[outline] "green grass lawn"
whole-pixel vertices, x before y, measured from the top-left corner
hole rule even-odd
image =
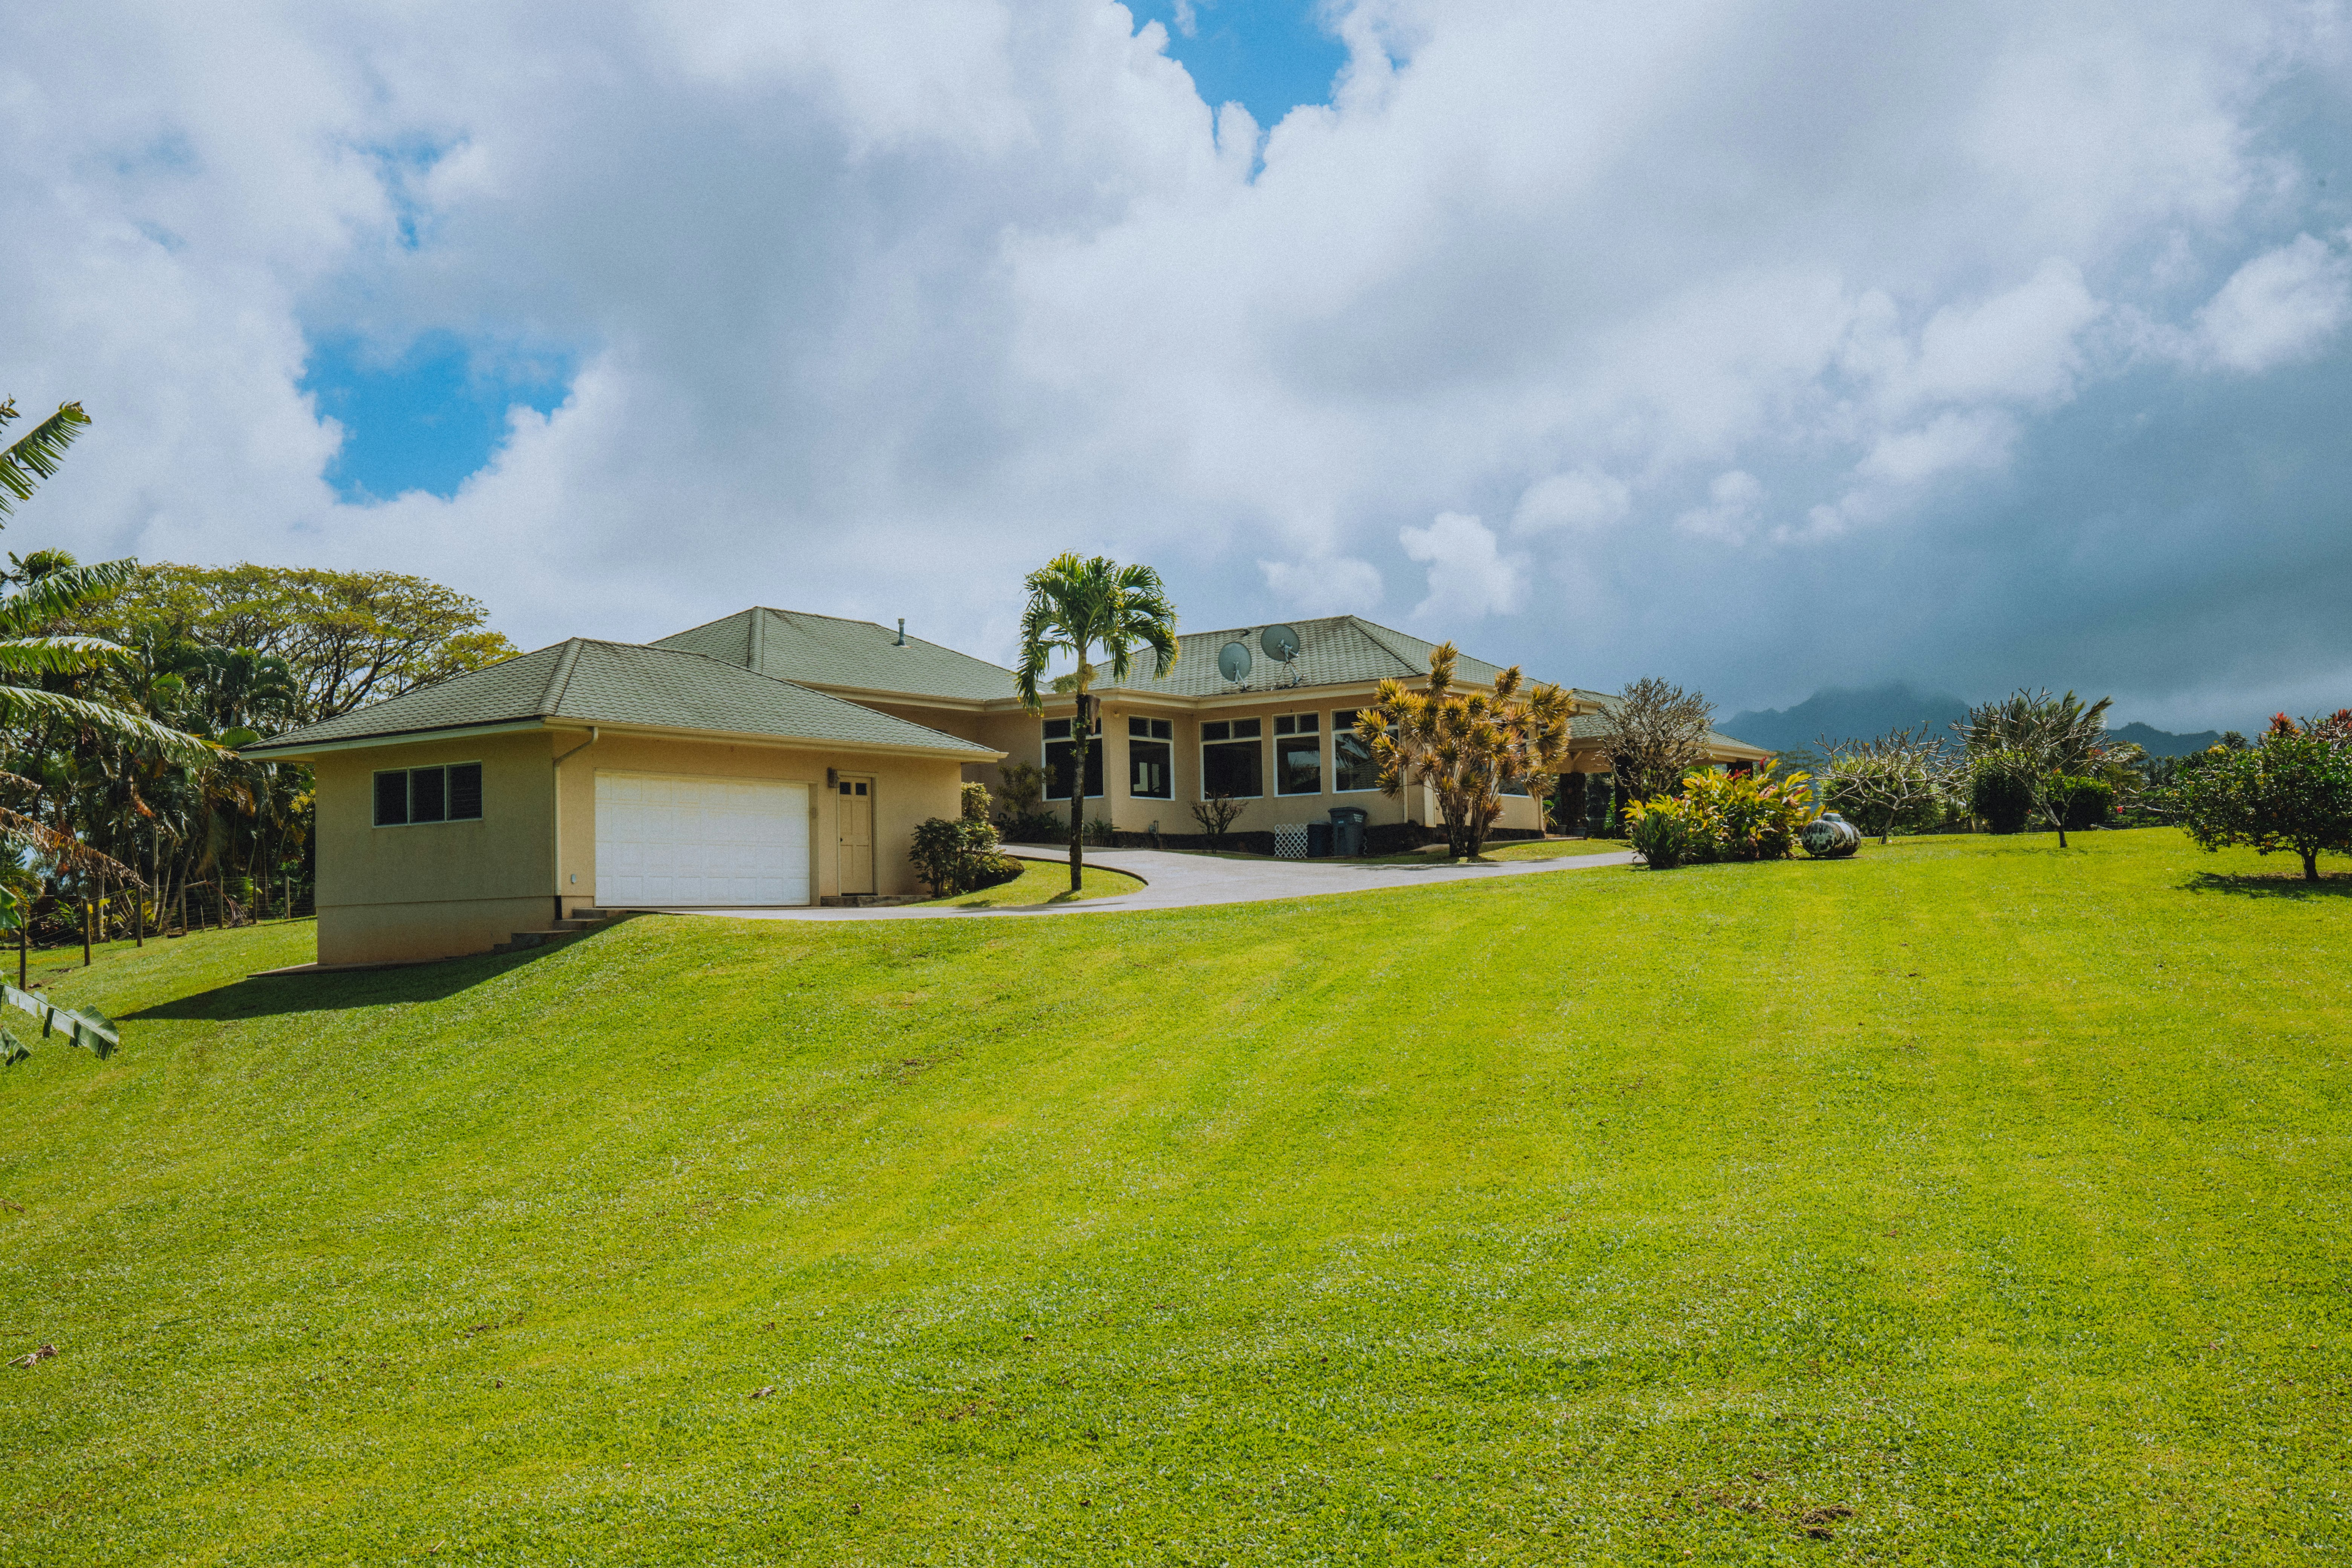
[[[1851,861],[1570,873],[1295,902],[1032,921],[803,923],[640,917],[561,948],[404,971],[254,981],[247,973],[309,956],[302,925],[155,942],[55,983],[124,1020],[124,1050],[105,1064],[49,1040],[0,1082],[0,1354],[54,1342],[57,1358],[0,1373],[0,1563],[2309,1563],[2352,1550],[2352,867],[2312,891],[2280,859],[2198,854],[2174,831],[1873,843]]]
[[[970,893],[920,901],[923,907],[983,908],[1028,907],[1094,899],[1133,891],[1142,885],[1137,878],[1092,865],[1083,865],[1081,890],[1075,896],[1069,890],[1069,868],[1066,862],[1024,860],[1022,874],[1012,880]]]

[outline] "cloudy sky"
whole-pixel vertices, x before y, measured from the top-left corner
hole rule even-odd
[[[1739,709],[1897,678],[1979,696],[2024,681],[2115,692],[2120,716],[2190,728],[2352,701],[2352,25],[2334,4],[1769,4],[1010,0],[181,5],[101,3],[13,16],[0,95],[0,390],[35,412],[79,397],[98,424],[0,544],[159,560],[391,566],[476,593],[517,641],[656,636],[753,602],[887,619],[985,656],[1006,653],[1024,570],[1066,547],[1157,564],[1195,629],[1353,610],[1591,687],[1662,672]]]

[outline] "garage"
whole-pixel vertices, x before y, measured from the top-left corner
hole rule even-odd
[[[598,771],[594,778],[596,903],[606,908],[791,905],[810,904],[810,787],[803,784],[763,780]]]

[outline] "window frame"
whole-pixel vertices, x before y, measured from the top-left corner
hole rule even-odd
[[[1219,747],[1238,751],[1244,743],[1255,748],[1256,755],[1257,791],[1249,795],[1231,794],[1228,798],[1238,800],[1265,799],[1265,726],[1262,715],[1222,721],[1202,721],[1198,746],[1200,764],[1199,793],[1202,801],[1213,798],[1209,787],[1209,752]],[[1234,727],[1244,724],[1255,727],[1253,733],[1243,737],[1233,733]],[[1211,738],[1212,728],[1225,731],[1220,738]]]
[[[1362,744],[1354,729],[1354,716],[1363,710],[1360,707],[1330,710],[1332,744],[1332,794],[1379,793],[1377,765],[1368,753],[1361,761],[1370,769],[1375,783],[1351,789],[1342,783],[1343,773],[1338,752],[1339,740],[1343,734],[1357,744]],[[1340,721],[1340,714],[1348,715],[1348,722],[1343,725]]]
[[[484,764],[479,760],[468,759],[439,764],[425,764],[404,768],[373,769],[371,773],[371,828],[435,826],[483,822],[487,817],[482,774]],[[415,817],[415,787],[412,775],[420,773],[442,773],[442,816],[421,821]],[[448,814],[454,795],[449,776],[453,771],[469,767],[476,770],[475,798],[478,810],[472,816],[454,816]],[[395,773],[403,777],[404,819],[398,822],[380,821],[379,779]]]
[[[1131,799],[1172,802],[1175,798],[1173,785],[1173,723],[1170,719],[1129,715],[1127,748],[1129,772],[1127,797]],[[1164,771],[1165,788],[1159,792],[1146,792],[1136,789],[1136,768],[1139,761],[1156,761]]]
[[[1276,797],[1303,798],[1326,795],[1325,782],[1326,771],[1321,710],[1306,710],[1273,715],[1273,771]],[[1314,789],[1290,789],[1287,784],[1285,747],[1310,738],[1314,743]],[[1304,731],[1298,727],[1302,720],[1315,728]],[[1291,727],[1286,733],[1283,727],[1286,722]]]

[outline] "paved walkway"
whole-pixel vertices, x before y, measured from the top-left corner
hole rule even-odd
[[[1141,878],[1145,885],[1130,892],[1060,904],[971,909],[948,907],[685,909],[661,911],[754,919],[805,921],[1024,918],[1209,906],[1541,874],[1631,864],[1631,852],[1604,853],[1546,860],[1514,860],[1466,866],[1436,860],[1428,865],[1358,865],[1312,861],[1242,860],[1163,851],[1089,848],[1086,862]],[[1019,844],[1003,847],[1015,857],[1067,865],[1067,849]]]

